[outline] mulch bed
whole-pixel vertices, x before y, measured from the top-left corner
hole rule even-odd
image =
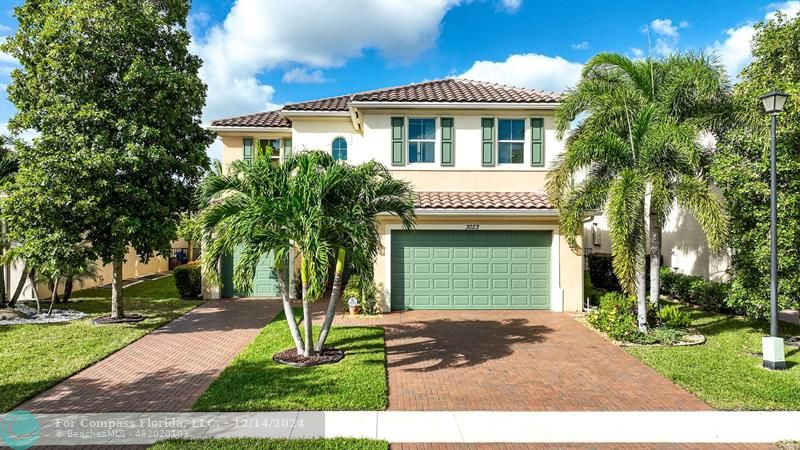
[[[332,364],[341,361],[344,357],[344,351],[336,348],[325,348],[317,355],[310,357],[305,357],[298,354],[296,348],[291,348],[275,354],[273,360],[279,363],[289,365],[296,367],[307,367],[325,364]]]
[[[114,324],[127,323],[135,323],[140,322],[144,320],[144,316],[137,314],[130,314],[120,318],[111,318],[110,316],[106,316],[95,319],[91,322],[98,325]]]
[[[785,345],[790,347],[799,348],[800,348],[800,336],[791,336],[793,337],[786,338],[785,341]]]

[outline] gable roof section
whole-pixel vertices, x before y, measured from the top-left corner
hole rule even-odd
[[[228,127],[253,127],[276,128],[291,128],[291,121],[280,115],[278,111],[265,112],[248,115],[216,120],[212,121],[211,126]]]
[[[487,103],[528,104],[558,103],[561,98],[560,94],[493,83],[463,79],[452,78],[412,84],[302,102],[287,104],[280,110],[224,119],[214,120],[211,126],[254,127],[291,127],[291,121],[281,115],[281,112],[315,112],[328,113],[348,112],[351,102],[432,103],[483,104]]]
[[[412,84],[363,92],[345,96],[333,97],[305,102],[284,105],[283,111],[347,111],[350,101],[363,102],[398,102],[463,103],[556,103],[560,101],[560,95],[555,93],[515,87],[493,83],[463,79],[452,78]]]

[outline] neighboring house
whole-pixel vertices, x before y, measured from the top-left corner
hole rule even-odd
[[[384,309],[535,309],[559,311],[580,311],[583,297],[583,256],[580,248],[570,248],[560,230],[557,212],[544,194],[545,176],[553,158],[564,150],[554,128],[553,113],[559,102],[559,94],[462,79],[446,79],[286,105],[281,110],[212,121],[211,130],[217,132],[222,142],[222,161],[225,166],[236,160],[254,158],[259,144],[276,149],[268,157],[278,160],[291,152],[319,149],[330,152],[337,158],[355,164],[373,159],[387,165],[394,176],[412,182],[416,192],[417,224],[415,231],[404,231],[396,219],[388,215],[381,220],[383,250],[375,262],[375,279],[385,295]],[[209,297],[242,295],[265,296],[278,295],[269,257],[263,260],[251,293],[234,292],[231,271],[239,255],[234,254],[222,261],[223,287],[206,289]]]

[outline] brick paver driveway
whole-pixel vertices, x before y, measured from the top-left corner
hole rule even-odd
[[[76,374],[19,406],[20,409],[41,413],[136,412],[143,411],[160,412],[189,411],[196,400],[227,365],[260,331],[282,307],[280,300],[227,300],[209,301],[88,368]]]
[[[540,311],[408,311],[391,313],[377,319],[347,319],[345,315],[337,318],[337,325],[382,325],[386,331],[386,339],[390,410],[478,410],[529,411],[710,410],[709,406],[640,362],[566,314]]]

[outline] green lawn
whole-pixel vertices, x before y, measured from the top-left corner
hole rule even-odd
[[[271,359],[275,353],[294,346],[284,316],[282,312],[263,329],[259,336],[232,362],[197,401],[193,407],[194,411],[260,411],[283,410],[384,410],[387,405],[387,387],[384,350],[384,332],[382,328],[355,327],[334,327],[325,345],[336,347],[345,351],[345,358],[338,363],[305,368],[298,368],[277,363]]]
[[[694,324],[708,339],[704,345],[689,347],[637,347],[625,348],[628,352],[716,408],[724,410],[800,410],[800,350],[786,346],[786,358],[789,369],[784,371],[768,371],[761,367],[761,357],[753,354],[761,351],[761,337],[768,334],[768,323],[717,314],[710,314],[689,307],[683,308],[693,316]],[[799,328],[781,322],[781,331],[785,336],[800,335]]]
[[[89,317],[81,320],[65,323],[30,325],[0,325],[0,408],[0,412],[8,411],[16,405],[132,342],[156,328],[189,311],[201,302],[180,300],[172,276],[153,281],[146,281],[123,289],[126,312],[144,314],[145,320],[135,324],[97,325],[91,324],[91,318],[109,314],[110,308],[110,289],[89,289],[76,292],[68,305],[57,305],[62,308],[79,310],[87,313]]]
[[[242,438],[230,439],[196,440],[172,440],[159,442],[149,448],[156,450],[171,450],[188,449],[207,450],[248,449],[290,450],[312,450],[316,449],[335,450],[389,450],[388,442],[364,439],[347,439],[343,438],[331,439],[270,439]]]

